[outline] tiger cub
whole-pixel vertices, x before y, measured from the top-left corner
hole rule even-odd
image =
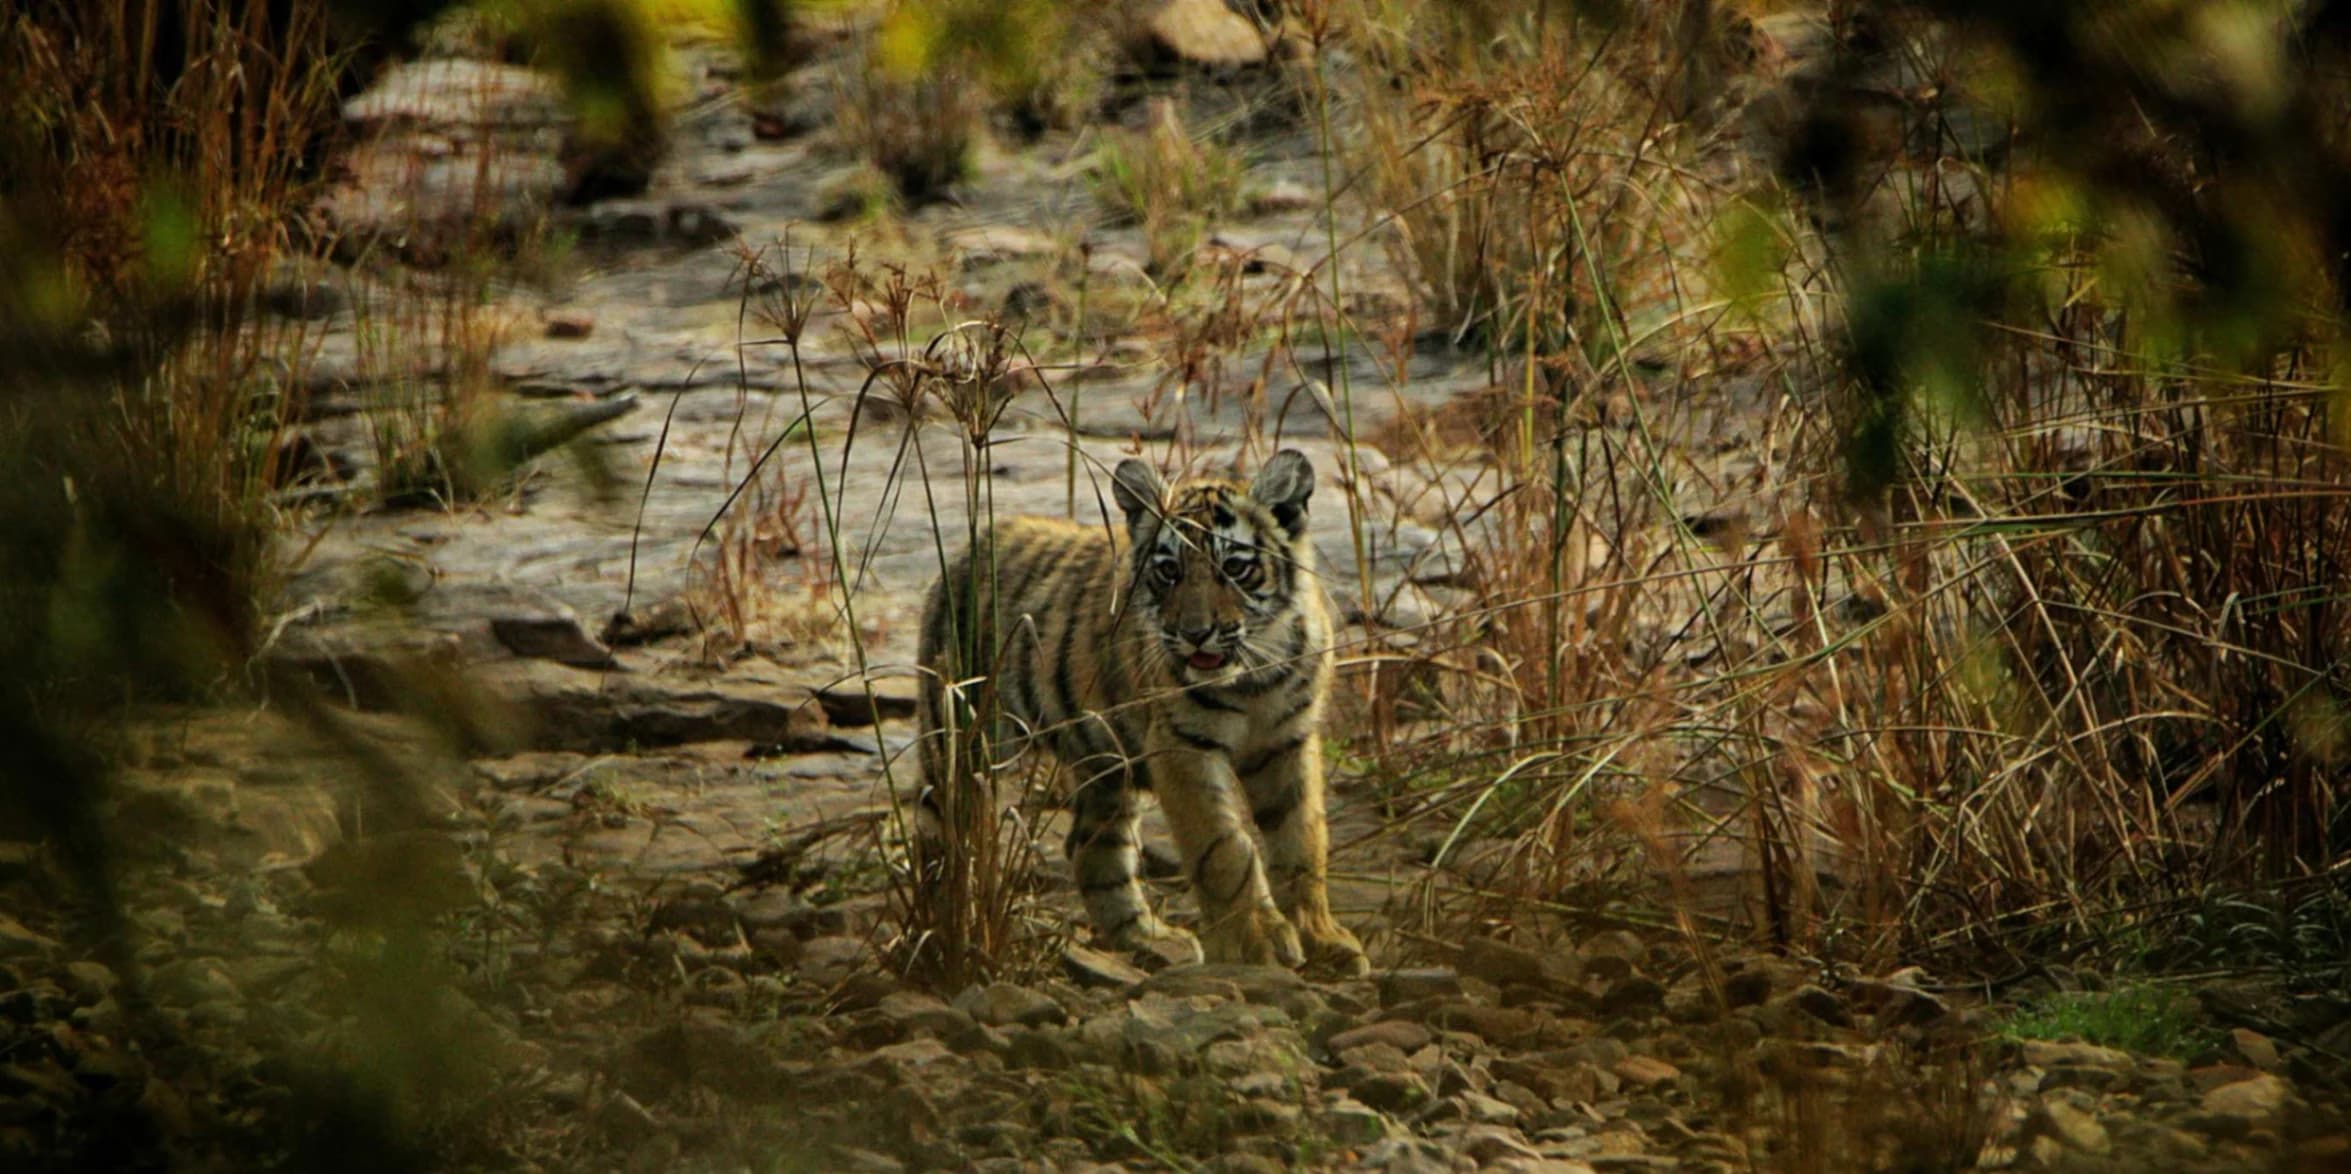
[[[1084,901],[1101,938],[1117,949],[1134,949],[1153,939],[1177,939],[1210,960],[1318,966],[1359,974],[1368,970],[1361,945],[1330,913],[1325,876],[1327,845],[1320,725],[1333,673],[1332,626],[1306,531],[1315,470],[1303,454],[1283,449],[1248,484],[1208,476],[1166,485],[1148,462],[1129,458],[1116,467],[1111,486],[1126,523],[1122,533],[1060,520],[1017,518],[998,525],[950,564],[928,599],[920,635],[923,804],[935,829],[939,791],[956,777],[950,719],[961,725],[976,678],[993,670],[997,705],[1019,741],[1046,745],[1071,776],[1073,820],[1065,845]],[[1137,880],[1139,790],[1157,794],[1202,912],[1198,939],[1154,915]]]

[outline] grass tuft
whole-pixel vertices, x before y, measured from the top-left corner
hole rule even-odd
[[[2190,993],[2154,983],[2128,983],[2108,992],[2058,992],[2027,1002],[1999,1023],[1999,1035],[2012,1040],[2072,1040],[2144,1055],[2192,1059],[2216,1046],[2219,1037]]]
[[[1187,134],[1173,99],[1161,97],[1150,99],[1144,131],[1106,131],[1088,173],[1096,200],[1117,222],[1139,225],[1145,238],[1148,273],[1165,280],[1179,278],[1186,272],[1213,222],[1234,210],[1247,164],[1236,151]]]

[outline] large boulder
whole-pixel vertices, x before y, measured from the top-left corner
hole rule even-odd
[[[515,238],[542,221],[567,180],[561,156],[574,122],[556,83],[544,73],[516,66],[459,59],[435,59],[397,64],[343,108],[344,117],[360,138],[340,163],[340,179],[323,195],[318,208],[346,250],[387,243],[412,262],[437,263],[471,240]]]
[[[1152,66],[1187,66],[1219,70],[1240,69],[1264,64],[1268,56],[1267,39],[1256,23],[1232,9],[1222,0],[1163,0],[1142,14],[1131,48],[1140,62]]]

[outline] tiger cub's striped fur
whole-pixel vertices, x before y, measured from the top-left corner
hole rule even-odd
[[[1200,941],[1209,960],[1322,964],[1361,974],[1366,965],[1360,943],[1331,915],[1324,881],[1327,846],[1320,725],[1333,671],[1332,626],[1305,529],[1315,473],[1305,456],[1285,449],[1269,459],[1251,483],[1207,477],[1167,486],[1149,463],[1129,458],[1113,474],[1113,496],[1127,518],[1124,531],[1032,517],[1005,521],[952,562],[929,598],[921,631],[923,678],[919,709],[926,807],[969,766],[954,763],[960,697],[991,670],[1006,734],[1046,745],[1071,775],[1073,821],[1066,844],[1079,888],[1100,936],[1128,950],[1155,938],[1192,938],[1151,913],[1138,880],[1138,789],[1156,793],[1201,907]]]

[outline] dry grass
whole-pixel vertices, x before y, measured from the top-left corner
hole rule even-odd
[[[1315,7],[1299,16],[1315,43],[1367,63],[1360,88],[1305,76],[1335,181],[1369,203],[1362,230],[1343,236],[1344,191],[1325,209],[1339,261],[1270,285],[1213,268],[1161,305],[1167,392],[1229,393],[1243,355],[1272,342],[1262,375],[1299,353],[1375,338],[1395,352],[1430,332],[1491,356],[1495,385],[1433,417],[1402,416],[1379,436],[1396,501],[1354,500],[1359,550],[1377,508],[1443,519],[1460,560],[1440,586],[1458,606],[1412,631],[1371,631],[1356,655],[1370,732],[1357,749],[1401,820],[1433,822],[1448,853],[1499,844],[1501,865],[1441,915],[1479,918],[1589,890],[1613,861],[1646,860],[1694,933],[1743,922],[1771,943],[1880,963],[1923,954],[1995,965],[2036,949],[2076,950],[2206,883],[2327,867],[2335,854],[2325,770],[2343,754],[2336,660],[2340,456],[2329,428],[2324,348],[2288,345],[2250,374],[2178,350],[2178,318],[2144,334],[2112,325],[2134,302],[2108,235],[1998,235],[2051,197],[1973,164],[1895,154],[1855,201],[1808,220],[1834,192],[1742,176],[1719,116],[1688,83],[1694,53],[1718,54],[1740,29],[1646,17],[1606,26],[1536,9],[1394,3]],[[1226,170],[1167,119],[1104,150],[1097,190],[1160,241],[1226,205]],[[863,341],[884,394],[919,419],[935,363],[899,305]],[[1340,274],[1350,250],[1384,250],[1417,296],[1401,319],[1372,320]],[[968,433],[962,482],[972,516],[984,516],[988,410],[948,409]],[[856,296],[883,305],[923,285],[897,274]],[[1744,465],[1713,458],[1721,429],[1743,431]],[[958,950],[1000,939],[967,924]],[[930,935],[947,910],[912,914]]]
[[[750,311],[768,332],[753,345],[782,348],[798,374],[796,420],[745,458],[739,491],[726,512],[741,520],[721,524],[717,555],[722,596],[741,609],[773,607],[756,546],[763,522],[798,546],[804,567],[861,567],[862,559],[840,521],[848,496],[894,492],[890,486],[847,485],[834,474],[814,426],[818,400],[800,364],[811,321],[820,307],[839,310],[843,339],[869,371],[851,406],[852,431],[839,444],[896,444],[902,475],[925,496],[940,570],[992,517],[994,469],[986,450],[1031,362],[1012,329],[991,320],[958,322],[951,316],[948,287],[937,274],[845,258],[823,268],[821,288],[812,288],[789,272],[799,261],[787,242],[774,250],[746,252],[740,262]],[[894,809],[889,886],[897,923],[892,948],[902,970],[948,990],[975,980],[1037,972],[1062,931],[1036,919],[1039,800],[1054,794],[1045,763],[1032,759],[1017,769],[998,769],[1010,756],[993,687],[984,681],[942,683],[949,697],[945,780],[939,780],[941,835],[924,835],[911,802],[922,781],[911,754],[884,765]],[[814,591],[872,700],[872,633],[858,613],[858,593],[831,576]],[[926,419],[950,423],[960,440],[952,467],[938,467],[917,433]],[[809,480],[775,482],[768,460],[786,446],[805,449]],[[958,492],[964,527],[944,524],[934,494]],[[964,633],[971,650],[994,648],[989,632]],[[886,421],[905,428],[897,437],[874,434]]]
[[[814,443],[806,413],[779,422],[773,401],[753,421],[749,397],[738,389],[735,420],[723,451],[725,477],[738,487],[713,519],[695,563],[688,599],[700,625],[704,659],[719,663],[754,653],[793,658],[832,648],[839,640],[843,618],[837,569],[807,481],[770,460],[783,447]],[[746,249],[739,258],[745,291],[763,287],[755,311],[761,322],[787,340],[798,340],[815,308],[815,296],[800,292],[793,274],[778,271],[787,256]],[[799,570],[797,584],[777,584],[767,570],[788,560]]]
[[[468,250],[445,262],[442,272],[364,291],[356,301],[357,373],[363,383],[379,389],[368,420],[377,499],[386,505],[447,507],[511,491],[513,463],[489,458],[482,445],[500,422],[490,361],[495,348],[512,337],[517,325],[486,305],[498,270],[488,254]]]
[[[2250,326],[2269,313],[2333,318],[2286,230],[2276,284],[2203,330],[2181,319],[2177,302],[2241,297],[2171,272],[2137,192],[2094,194],[2059,165],[2004,178],[1975,165],[1865,171],[1833,237],[1771,211],[1811,197],[1766,188],[1740,201],[1706,182],[1705,136],[1669,120],[1665,79],[1640,72],[1667,29],[1613,29],[1622,52],[1534,52],[1530,31],[1414,42],[1411,21],[1383,26],[1372,59],[1402,62],[1410,121],[1380,96],[1363,104],[1370,174],[1438,326],[1513,359],[1494,391],[1450,418],[1394,427],[1382,445],[1435,486],[1457,471],[1463,443],[1500,453],[1492,479],[1467,482],[1442,510],[1462,523],[1476,605],[1436,629],[1390,638],[1404,662],[1435,666],[1415,699],[1437,719],[1406,724],[1408,809],[1452,822],[1454,836],[1515,836],[1512,899],[1561,891],[1591,816],[1622,795],[1676,840],[1734,842],[1753,879],[1744,910],[1771,941],[1878,961],[1925,955],[1995,965],[2138,933],[2202,886],[2329,868],[2342,851],[2329,772],[2343,753],[2342,475],[2327,331]],[[1721,382],[1828,388],[1747,418],[1764,460],[1744,484],[1709,484],[1683,405]],[[1705,223],[1725,226],[1713,253],[1748,272],[1676,272]],[[2084,232],[2081,209],[2094,200],[2132,232]],[[1728,316],[1710,286],[1741,294],[1743,313]],[[1839,272],[1801,260],[1841,252]]]
[[[897,198],[913,206],[939,199],[973,172],[986,128],[985,108],[971,78],[951,71],[926,73],[910,79],[895,79],[877,66],[851,72],[837,133],[888,180]]]
[[[1231,212],[1238,199],[1245,163],[1234,150],[1188,134],[1173,99],[1160,97],[1149,100],[1145,128],[1140,132],[1106,131],[1090,172],[1095,198],[1116,221],[1139,225],[1146,243],[1148,273],[1163,281],[1179,281],[1188,271],[1214,220]]]
[[[333,62],[325,56],[325,14],[315,5],[295,4],[280,21],[262,7],[138,4],[104,7],[35,3],[0,10],[0,68],[11,78],[6,103],[2,290],[14,343],[31,348],[18,374],[36,384],[52,373],[78,382],[75,407],[46,421],[66,447],[48,451],[43,462],[84,451],[125,494],[151,496],[231,543],[219,607],[248,613],[271,569],[266,552],[267,494],[286,477],[285,426],[302,411],[297,379],[303,327],[255,314],[256,298],[295,231],[287,211],[301,204],[303,159],[332,129]]]
[[[1092,108],[1099,79],[1091,18],[1076,7],[1053,0],[906,2],[892,0],[859,35],[860,53],[840,77],[842,100],[836,113],[835,142],[847,153],[874,165],[909,206],[946,198],[954,186],[972,175],[987,144],[992,117],[1001,113],[1024,135],[1067,124]]]
[[[704,660],[720,664],[755,653],[793,660],[826,651],[836,642],[841,616],[833,595],[839,590],[820,548],[812,544],[814,508],[805,482],[778,472],[753,479],[734,508],[718,521],[708,552],[695,562],[695,581],[689,586],[688,600],[700,626]],[[798,583],[775,583],[765,569],[789,560],[800,568]]]
[[[1346,161],[1383,217],[1373,236],[1418,290],[1428,327],[1455,341],[1499,352],[1549,356],[1580,348],[1598,362],[1629,339],[1658,329],[1653,321],[1634,322],[1633,313],[1679,312],[1702,299],[1680,266],[1702,252],[1704,207],[1720,198],[1686,169],[1698,155],[1697,127],[1676,122],[1651,70],[1649,47],[1668,34],[1650,23],[1577,35],[1534,8],[1510,17],[1491,6],[1383,4],[1360,16],[1356,32],[1370,61],[1350,98],[1356,120]],[[1681,349],[1691,332],[1639,342]]]

